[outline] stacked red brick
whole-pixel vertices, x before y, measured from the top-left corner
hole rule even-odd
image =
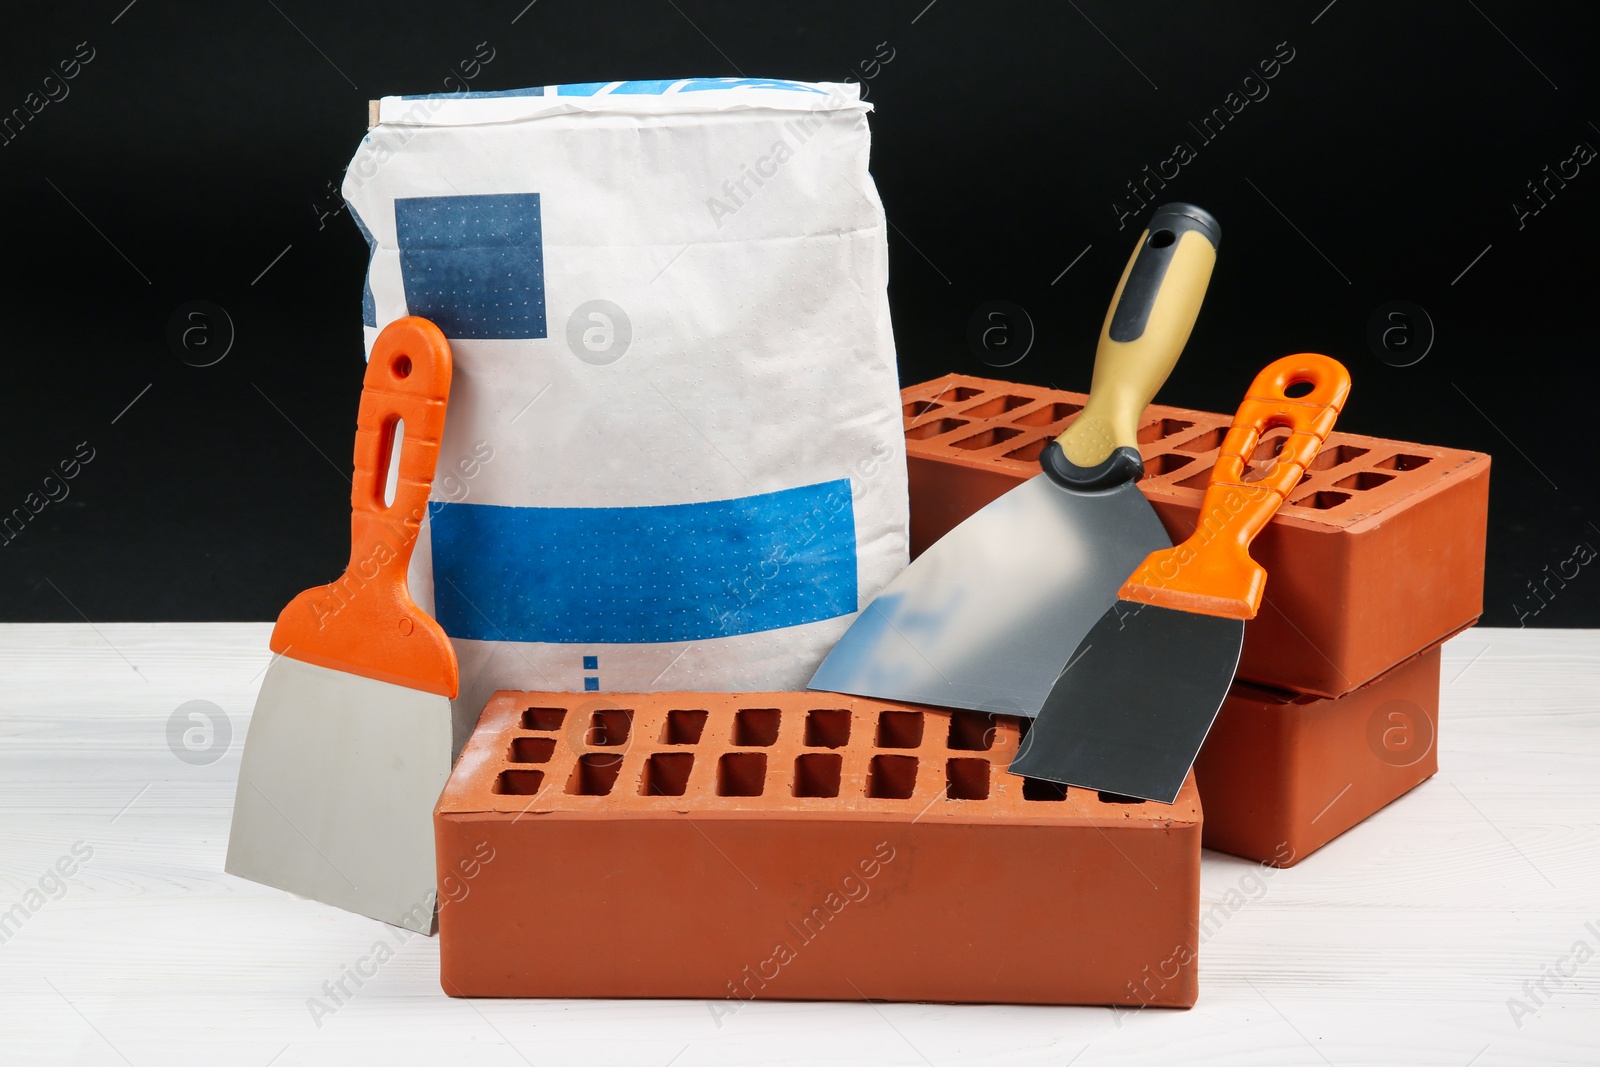
[[[1335,431],[1289,500],[1251,548],[1270,576],[1261,613],[1248,624],[1238,678],[1195,768],[1205,810],[1204,844],[1282,866],[1294,863],[1435,773],[1440,644],[1481,615],[1489,457],[1479,453],[1383,440]],[[914,555],[979,508],[1038,471],[1037,454],[1075,418],[1086,398],[1081,394],[955,375],[903,389]],[[1175,541],[1192,533],[1201,497],[1230,415],[1151,405],[1138,434],[1147,473],[1140,485]],[[1270,463],[1284,431],[1266,435],[1253,460]]]

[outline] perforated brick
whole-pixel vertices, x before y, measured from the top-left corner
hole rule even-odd
[[[1334,432],[1289,499],[1251,548],[1269,575],[1261,613],[1248,624],[1238,676],[1261,685],[1330,697],[1347,693],[1474,622],[1481,613],[1490,457],[1481,453]],[[950,374],[902,391],[910,489],[913,556],[1008,489],[1039,473],[1037,458],[1045,445],[1069,425],[1087,398],[1082,394]],[[1140,486],[1175,542],[1192,533],[1205,484],[1232,415],[1153,405],[1144,414],[1138,438],[1147,473]],[[1262,465],[1270,463],[1287,430],[1266,434],[1254,457]]]
[[[436,814],[441,886],[441,974],[446,993],[469,996],[658,996],[707,998],[726,1011],[751,998],[1191,1005],[1195,996],[1194,948],[1201,818],[1192,778],[1171,807],[1021,779],[1006,772],[1020,737],[1016,719],[811,693],[604,695],[501,692],[490,701],[441,798]],[[455,900],[448,877],[466,890]]]

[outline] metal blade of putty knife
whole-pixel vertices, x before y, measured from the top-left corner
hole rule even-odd
[[[1200,507],[1195,533],[1180,545],[1152,553],[1127,579],[1114,602],[1077,647],[1010,765],[1011,773],[1166,803],[1175,799],[1231,685],[1242,647],[1245,621],[1257,614],[1267,574],[1249,555],[1249,543],[1270,520],[1320,450],[1348,396],[1351,381],[1345,367],[1327,356],[1305,352],[1275,361],[1257,375],[1223,442]],[[1263,433],[1279,425],[1291,429],[1272,467],[1257,481],[1245,481],[1245,469]]]
[[[1157,209],[1124,271],[1101,331],[1089,400],[1077,417],[1040,455],[1043,472],[975,512],[918,557],[865,608],[816,671],[809,688],[915,703],[1021,715],[1036,715],[1076,644],[1115,598],[1118,584],[1147,553],[1172,543],[1135,483],[1144,474],[1137,437],[1141,413],[1171,371],[1194,326],[1215,261],[1221,228],[1209,214],[1193,205],[1171,204]]]

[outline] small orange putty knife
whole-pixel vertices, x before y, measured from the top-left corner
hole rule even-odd
[[[452,375],[451,351],[442,332],[425,318],[406,317],[387,325],[376,341],[364,377],[354,454],[350,560],[341,579],[299,594],[280,614],[269,645],[277,655],[262,682],[242,757],[225,870],[234,874],[409,929],[432,933],[436,899],[432,811],[452,767],[452,699],[459,689],[455,651],[440,626],[412,601],[406,573],[434,477]]]
[[[1258,373],[1225,436],[1203,497],[1194,534],[1180,545],[1152,552],[1119,589],[1119,597],[1081,641],[1051,691],[1009,769],[1016,774],[1165,803],[1174,801],[1231,685],[1243,644],[1244,622],[1258,612],[1268,575],[1249,555],[1249,543],[1265,527],[1320,450],[1348,396],[1351,381],[1344,366],[1323,354],[1302,353],[1277,360]],[[1291,429],[1273,466],[1257,481],[1245,481],[1246,465],[1266,430],[1282,426]]]

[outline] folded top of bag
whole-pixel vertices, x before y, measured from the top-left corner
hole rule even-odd
[[[506,91],[463,92],[409,96],[386,96],[379,101],[378,123],[392,125],[449,126],[484,124],[583,112],[649,115],[706,113],[759,109],[793,111],[871,110],[871,104],[861,100],[857,83],[811,83],[774,79],[742,78],[693,78],[542,86]]]

